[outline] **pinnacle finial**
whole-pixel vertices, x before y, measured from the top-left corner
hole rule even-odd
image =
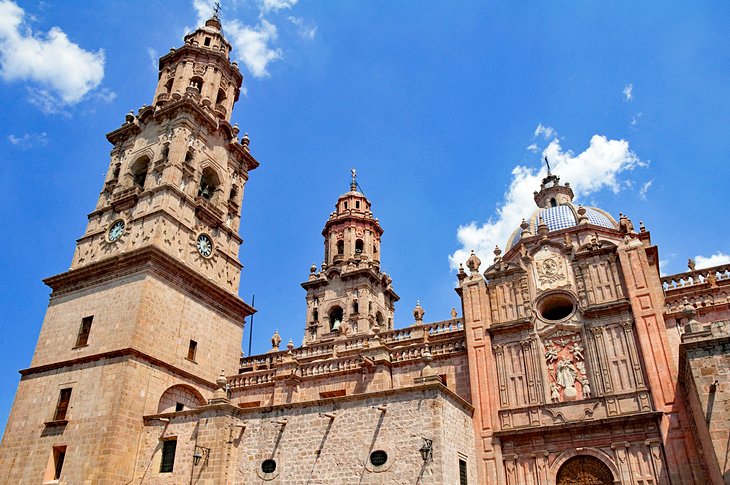
[[[553,175],[551,173],[551,168],[546,154],[544,157],[545,164],[546,162],[547,170],[547,175],[549,176]]]
[[[357,173],[355,168],[351,168],[351,182],[350,187],[351,191],[356,191],[357,189],[357,183],[356,179]]]

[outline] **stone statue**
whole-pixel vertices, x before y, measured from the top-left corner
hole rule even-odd
[[[695,261],[691,258],[689,258],[688,261],[688,267],[690,271],[695,271],[695,267],[696,265]]]
[[[472,274],[477,273],[481,264],[481,260],[477,257],[473,250],[472,250],[470,255],[466,262],[467,267],[471,272]]]
[[[559,387],[554,383],[552,383],[551,388],[551,398],[552,402],[559,402],[560,398],[559,391]]]
[[[589,382],[587,378],[583,378],[581,381],[583,397],[586,398],[590,398],[591,396],[591,390]]]
[[[547,346],[546,347],[545,358],[548,363],[551,363],[557,360],[558,355],[558,351],[557,350],[554,346],[550,345],[549,345]]]
[[[452,306],[451,313],[451,317],[452,319],[456,319],[458,315],[458,314],[455,308],[453,307]]]
[[[277,329],[271,338],[272,348],[278,350],[281,342],[282,340],[279,334]]]
[[[573,363],[570,359],[564,358],[558,362],[556,374],[556,380],[559,385],[565,388],[570,388],[574,387],[574,383],[576,379],[576,369]]]

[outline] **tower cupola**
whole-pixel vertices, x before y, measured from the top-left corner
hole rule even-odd
[[[322,231],[325,245],[324,259],[320,272],[313,264],[308,280],[301,285],[307,290],[307,323],[305,333],[305,342],[310,343],[320,340],[327,340],[351,334],[371,334],[392,329],[393,324],[394,304],[399,298],[391,286],[392,280],[388,275],[380,270],[380,241],[383,231],[378,221],[373,215],[370,202],[361,191],[356,178],[357,172],[353,169],[351,173],[350,190],[340,196]]]

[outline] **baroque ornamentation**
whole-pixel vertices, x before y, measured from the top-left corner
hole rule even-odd
[[[579,395],[583,398],[591,398],[591,390],[586,368],[583,342],[580,333],[563,330],[559,330],[543,341],[545,351],[544,356],[546,361],[550,386],[551,402],[571,401],[576,399]]]

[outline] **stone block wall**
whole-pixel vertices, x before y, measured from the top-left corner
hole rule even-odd
[[[471,407],[439,384],[429,384],[405,389],[321,400],[293,405],[240,409],[227,405],[211,406],[194,411],[148,417],[142,438],[136,476],[148,485],[157,485],[190,482],[200,485],[258,483],[285,484],[289,485],[310,483],[327,484],[357,483],[366,484],[458,484],[458,457],[467,461],[470,483],[476,483],[476,465],[471,427]],[[173,473],[159,473],[162,442],[173,437],[177,439],[177,451]],[[196,445],[211,449],[209,459],[204,467],[193,465],[192,458]],[[424,463],[419,452],[424,437],[433,440],[433,460]],[[370,453],[377,450],[385,451],[389,457],[384,465],[374,467],[369,460]],[[276,470],[270,474],[261,470],[262,462],[268,459],[276,460]],[[159,417],[171,419],[169,423],[160,421]]]

